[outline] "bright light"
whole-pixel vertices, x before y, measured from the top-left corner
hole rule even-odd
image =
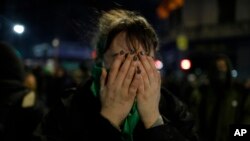
[[[185,59],[181,60],[181,65],[180,63],[181,69],[185,70],[189,70],[191,67],[191,61],[188,59]]]
[[[231,71],[232,77],[236,78],[238,75],[237,71],[235,70],[233,70]]]
[[[13,26],[13,31],[17,33],[18,34],[22,34],[24,32],[25,28],[23,25],[17,24]]]
[[[163,64],[160,60],[156,60],[155,63],[155,67],[159,70],[163,68]]]
[[[56,48],[57,47],[60,45],[60,40],[58,38],[54,38],[52,41],[52,46]]]

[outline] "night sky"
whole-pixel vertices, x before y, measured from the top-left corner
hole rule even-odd
[[[78,41],[88,42],[90,40],[91,36],[95,30],[98,16],[100,15],[100,11],[104,10],[108,10],[112,8],[122,8],[139,11],[142,15],[143,14],[155,27],[157,22],[156,14],[155,10],[160,1],[161,0],[136,0],[136,4],[134,0],[118,0],[114,1],[108,0],[27,0],[23,1],[17,0],[1,0],[0,7],[0,12],[1,20],[5,19],[5,23],[0,23],[6,28],[2,28],[0,34],[1,38],[5,37],[4,39],[11,37],[13,33],[9,33],[8,29],[9,23],[20,23],[24,24],[26,28],[26,32],[23,38],[24,38],[30,42],[38,42],[49,41],[56,37],[57,37],[63,40]]]

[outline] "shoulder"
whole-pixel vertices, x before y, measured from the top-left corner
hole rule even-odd
[[[67,132],[71,133],[75,131],[76,129],[80,128],[81,124],[88,124],[88,123],[84,121],[91,121],[89,120],[93,114],[93,112],[96,112],[95,108],[98,107],[93,104],[93,103],[97,101],[91,97],[90,88],[88,88],[88,84],[82,84],[77,87],[72,88],[65,90],[62,96],[60,101],[49,111],[43,120],[42,124],[41,129],[45,130],[49,132],[53,132],[53,134],[61,134],[61,129],[63,132]],[[51,130],[54,129],[53,131]]]
[[[193,121],[193,117],[191,113],[189,111],[187,105],[183,102],[177,97],[172,93],[166,89],[164,88],[162,88],[161,91],[160,109],[161,114],[171,121],[174,122],[178,122],[183,121],[181,122],[189,121]]]
[[[161,99],[160,104],[162,104],[162,106],[166,106],[172,109],[173,108],[177,108],[181,106],[185,106],[185,104],[176,96],[171,92],[165,88],[161,88]]]
[[[90,79],[84,83],[79,84],[77,87],[73,87],[64,91],[64,94],[63,92],[60,102],[56,105],[64,109],[66,113],[74,111],[89,111],[89,108],[87,108],[91,105],[93,109],[91,110],[95,110],[97,106],[98,108],[99,103],[98,98],[93,95],[91,90],[92,80],[93,79]]]

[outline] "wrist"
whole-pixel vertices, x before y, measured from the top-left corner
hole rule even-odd
[[[150,128],[155,125],[155,123],[160,119],[158,118],[162,116],[158,113],[157,113],[155,114],[154,114],[150,117],[146,119],[143,120],[145,128],[147,129]]]
[[[120,131],[121,129],[120,130],[120,125],[122,121],[123,120],[120,120],[111,114],[104,111],[102,111],[100,112],[101,116],[102,116],[109,121],[111,125]]]
[[[160,115],[153,125],[152,124],[151,128],[165,124],[164,123],[164,121],[161,115]]]

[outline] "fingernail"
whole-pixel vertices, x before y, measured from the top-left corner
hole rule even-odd
[[[134,56],[133,59],[133,61],[137,61],[138,57],[137,59],[137,56]]]
[[[142,56],[145,54],[142,50],[140,53],[141,57]]]
[[[120,52],[120,55],[123,55],[124,53],[124,51],[122,49]]]

